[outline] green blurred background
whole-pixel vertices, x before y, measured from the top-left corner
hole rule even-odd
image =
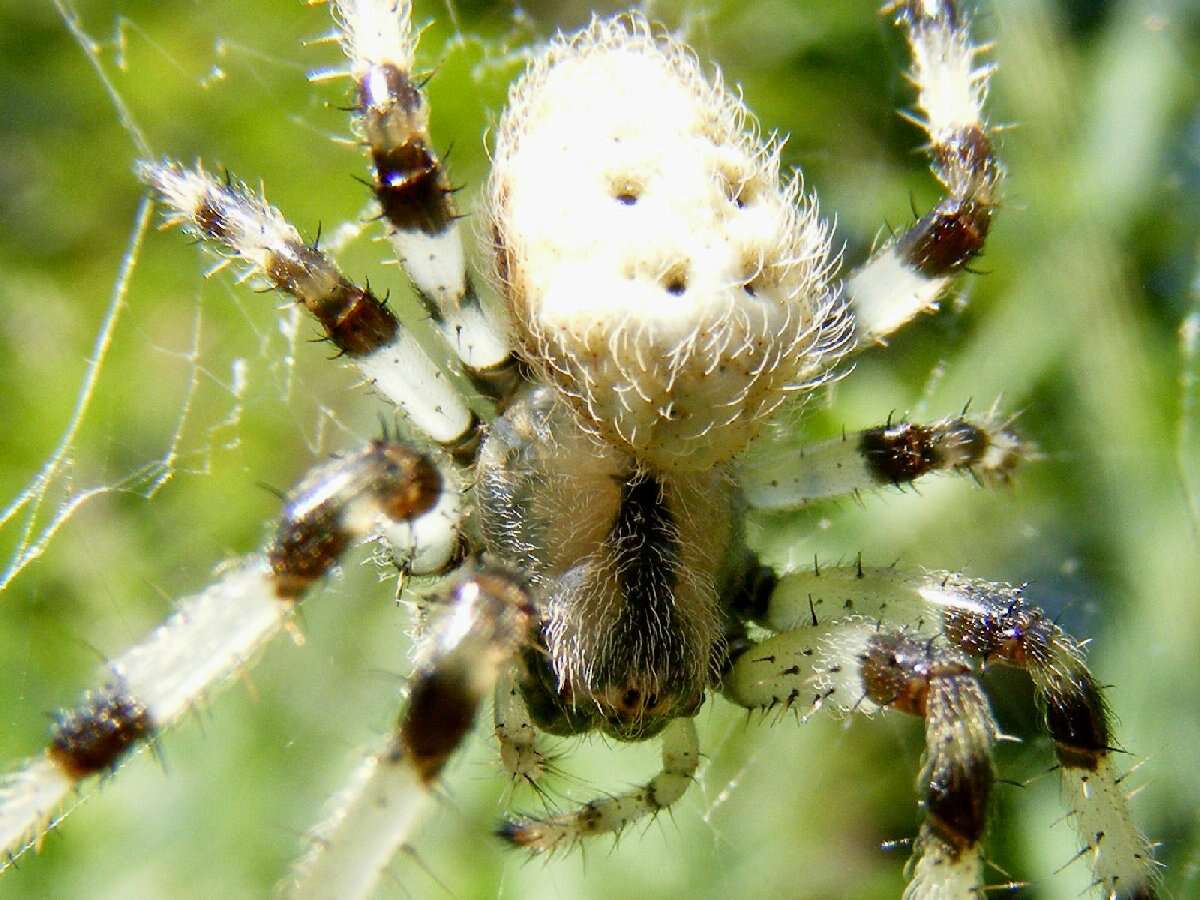
[[[1181,349],[1181,324],[1200,318],[1197,266],[1200,177],[1200,14],[1189,0],[1000,0],[978,4],[977,37],[996,42],[990,113],[1010,175],[987,253],[943,312],[860,359],[856,371],[813,405],[787,440],[817,439],[882,421],[890,411],[935,417],[1000,399],[1045,456],[1007,489],[982,490],[962,477],[752,524],[752,539],[780,564],[844,558],[963,570],[984,578],[1031,582],[1030,593],[1078,635],[1095,637],[1089,655],[1109,695],[1140,793],[1135,815],[1161,847],[1171,896],[1200,896],[1200,617],[1198,360]],[[178,597],[205,585],[220,560],[258,547],[279,504],[259,483],[287,488],[311,462],[374,433],[379,405],[278,298],[239,288],[176,233],[146,236],[86,414],[43,493],[23,495],[67,429],[134,225],[141,191],[129,172],[137,152],[92,64],[52,6],[3,0],[0,14],[0,501],[11,513],[0,534],[0,563],[7,571],[68,501],[97,486],[0,596],[0,760],[18,761],[44,745],[47,711],[73,702],[100,662],[147,633]],[[305,647],[281,640],[247,676],[123,770],[0,881],[0,895],[26,897],[254,897],[267,893],[365,744],[389,729],[407,669],[406,613],[361,556],[304,608]],[[714,700],[699,715],[706,762],[698,784],[670,816],[548,863],[505,853],[488,834],[506,798],[486,727],[452,766],[428,829],[393,866],[381,897],[898,897],[906,851],[879,848],[916,832],[913,782],[921,750],[920,723],[899,719],[762,724]],[[328,12],[293,1],[104,2],[76,5],[97,59],[156,154],[202,159],[268,185],[269,195],[306,234],[358,220],[366,203],[359,150],[344,144],[346,82],[309,86],[305,72],[340,62],[336,47],[301,45],[328,29]],[[791,134],[786,153],[836,220],[849,264],[861,260],[884,222],[900,227],[937,198],[914,129],[894,113],[911,102],[903,44],[870,0],[676,0],[649,5],[652,15],[684,29],[703,57],[718,60],[766,127]],[[485,173],[484,136],[530,43],[598,8],[583,2],[417,2],[417,20],[434,22],[421,42],[436,130],[469,209]],[[988,674],[1001,726],[1025,742],[1004,745],[990,854],[1034,898],[1078,897],[1089,879],[1059,810],[1052,757],[1021,677]],[[559,789],[581,799],[643,779],[655,768],[655,747],[611,747],[595,740],[570,753]],[[387,247],[362,237],[343,252],[345,269],[392,289],[395,306],[414,314],[397,269],[382,267]]]

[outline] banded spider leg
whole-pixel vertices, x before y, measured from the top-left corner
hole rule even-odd
[[[966,895],[984,888],[981,846],[992,779],[990,747],[997,731],[968,659],[1023,669],[1032,680],[1057,757],[1065,801],[1097,884],[1110,899],[1156,897],[1157,873],[1150,844],[1133,823],[1115,756],[1111,719],[1100,687],[1084,662],[1081,645],[1021,597],[1021,589],[947,573],[921,573],[892,568],[868,568],[858,565],[776,575],[767,573],[747,599],[746,617],[776,632],[775,636],[742,651],[723,682],[726,697],[743,706],[760,709],[795,708],[803,712],[824,708],[866,713],[891,708],[926,719],[927,749],[919,786],[926,815],[915,849],[917,861],[906,897],[926,897]]]
[[[88,692],[78,706],[59,714],[46,752],[0,782],[0,850],[10,861],[41,841],[72,792],[94,783],[97,776],[115,771],[131,753],[147,745],[255,660],[265,645],[290,623],[299,602],[357,540],[377,534],[392,544],[393,552],[421,568],[428,559],[437,562],[441,546],[454,545],[460,524],[460,482],[450,466],[386,438],[313,469],[289,497],[273,542],[263,552],[228,562],[212,586],[180,602],[176,612],[145,639],[105,665],[98,687]]]

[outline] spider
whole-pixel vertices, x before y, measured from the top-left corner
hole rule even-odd
[[[437,449],[421,452],[385,438],[314,471],[293,493],[269,553],[234,566],[152,638],[175,661],[204,625],[198,611],[215,604],[222,632],[258,603],[241,645],[216,639],[211,669],[180,685],[146,644],[111,662],[109,683],[59,720],[47,755],[11,782],[6,809],[26,807],[34,820],[10,831],[16,843],[36,834],[66,789],[117,764],[241,663],[356,536],[384,528],[395,561],[409,575],[449,575],[454,586],[429,615],[427,644],[396,736],[368,761],[294,873],[296,892],[368,892],[492,688],[501,756],[512,778],[539,784],[548,766],[534,735],[602,732],[619,741],[662,741],[662,773],[640,787],[558,812],[510,817],[498,830],[509,842],[545,853],[656,815],[685,793],[700,761],[693,716],[716,693],[750,710],[904,711],[925,720],[927,753],[919,784],[925,812],[908,891],[913,896],[967,896],[984,884],[983,843],[992,782],[991,744],[1000,736],[976,679],[981,661],[1027,669],[1044,704],[1068,799],[1101,889],[1109,896],[1154,896],[1150,847],[1131,824],[1114,768],[1108,712],[1077,644],[1012,588],[952,574],[833,564],[780,573],[760,564],[744,545],[737,520],[745,508],[790,508],[949,470],[1005,481],[1027,451],[993,416],[887,423],[779,457],[752,445],[775,417],[935,302],[984,245],[1003,176],[981,110],[986,78],[963,11],[946,2],[888,6],[910,43],[919,108],[946,199],[839,282],[826,229],[797,182],[779,176],[779,143],[756,136],[744,107],[677,42],[636,15],[602,20],[554,42],[530,65],[497,129],[486,234],[508,320],[466,274],[450,180],[430,141],[406,6],[338,4],[339,23],[354,79],[359,130],[370,148],[374,189],[398,256],[457,360],[453,381],[379,298],[347,279],[250,187],[167,161],[145,160],[138,168],[177,222],[305,305],[332,341]],[[487,425],[458,388],[464,378],[491,405]],[[401,815],[372,818],[382,796]]]

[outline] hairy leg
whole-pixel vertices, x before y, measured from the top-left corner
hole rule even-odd
[[[934,472],[967,472],[984,482],[1005,481],[1030,452],[1015,435],[987,417],[975,418],[956,417],[929,423],[894,422],[784,452],[774,448],[754,452],[738,465],[738,482],[749,504],[760,509],[792,509],[816,502],[854,495],[888,485],[905,485]]]
[[[355,131],[371,157],[371,185],[395,252],[418,296],[478,390],[503,406],[519,381],[503,315],[482,302],[468,273],[459,219],[446,167],[433,148],[429,130],[430,107],[413,69],[417,40],[411,25],[411,3],[406,0],[338,0],[333,10],[354,83]]]
[[[931,641],[984,662],[1018,667],[1030,673],[1055,748],[1066,802],[1098,885],[1108,898],[1148,898],[1157,896],[1157,880],[1151,845],[1134,825],[1116,764],[1112,724],[1101,687],[1084,662],[1081,645],[1024,599],[1019,588],[948,573],[929,573],[857,566],[820,568],[784,575],[751,595],[756,607],[744,610],[747,617],[779,634],[740,656],[724,686],[734,702],[755,707],[794,707],[804,710],[830,704],[852,709],[864,696],[859,669],[863,652],[861,642],[837,639],[841,629],[884,628]]]
[[[886,709],[922,717],[926,726],[926,750],[917,789],[926,814],[916,842],[906,899],[925,900],[968,897],[983,886],[983,842],[993,775],[991,747],[997,731],[987,700],[965,655],[937,641],[914,637],[863,616],[854,615],[827,623],[810,624],[778,634],[746,649],[734,662],[723,683],[725,696],[747,709],[812,710],[827,708],[870,715]]]
[[[501,837],[515,845],[539,853],[568,848],[584,838],[602,834],[618,834],[632,822],[656,815],[679,800],[692,782],[699,763],[699,745],[694,719],[677,717],[667,725],[660,737],[662,748],[662,770],[646,784],[626,792],[597,799],[564,813],[543,817],[518,817],[507,820],[498,831]]]
[[[406,707],[385,746],[367,757],[344,790],[334,799],[326,819],[311,832],[308,852],[298,861],[284,890],[288,896],[301,898],[356,898],[368,896],[394,855],[415,830],[444,766],[470,732],[478,709],[527,636],[534,609],[523,580],[507,570],[484,567],[460,579],[425,639],[419,663],[413,677]]]
[[[315,468],[289,497],[275,539],[265,552],[230,562],[214,585],[180,602],[178,610],[141,643],[107,663],[99,687],[87,693],[77,707],[59,714],[46,753],[0,781],[0,853],[11,859],[42,839],[70,791],[114,770],[133,752],[144,747],[254,660],[263,647],[287,624],[301,599],[356,540],[404,520],[439,519],[438,527],[457,529],[458,521],[443,521],[442,494],[451,493],[457,502],[458,487],[425,456],[391,441],[375,441],[360,451]]]
[[[983,50],[972,42],[968,20],[955,0],[897,0],[886,7],[907,37],[913,59],[909,77],[917,89],[918,116],[910,117],[928,136],[934,174],[945,190],[946,197],[909,229],[877,249],[869,260],[848,277],[845,288],[855,311],[859,347],[881,342],[923,311],[934,309],[952,280],[983,248],[997,202],[1002,169],[995,157],[982,111],[991,66],[975,64]]]

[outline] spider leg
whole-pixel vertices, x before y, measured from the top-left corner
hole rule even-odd
[[[501,761],[515,784],[523,782],[536,786],[546,772],[546,758],[536,745],[536,730],[525,702],[510,670],[504,673],[496,683],[494,709],[494,731],[500,747]]]
[[[1106,898],[1151,898],[1159,895],[1151,845],[1134,825],[1116,764],[1111,718],[1100,686],[1086,666],[1080,644],[1024,599],[1019,588],[948,573],[927,573],[888,568],[834,566],[779,576],[772,591],[765,587],[753,593],[759,607],[747,611],[747,617],[778,633],[779,650],[790,646],[790,657],[777,654],[775,662],[758,664],[753,661],[767,655],[755,648],[734,662],[724,688],[735,702],[754,707],[812,701],[815,705],[832,704],[849,709],[862,699],[857,673],[862,652],[853,642],[825,640],[821,666],[827,677],[814,681],[810,676],[813,663],[800,664],[812,655],[823,631],[831,633],[841,619],[862,617],[875,627],[902,628],[907,636],[941,640],[952,649],[983,661],[1017,667],[1028,671],[1045,714],[1046,727],[1054,742],[1065,798],[1098,887]]]
[[[410,0],[338,0],[333,9],[355,86],[355,128],[371,157],[373,188],[396,255],[429,315],[464,366],[475,387],[503,407],[520,381],[503,314],[482,302],[468,273],[457,209],[445,164],[434,151],[429,131],[429,107],[420,83],[412,76],[418,35],[412,33]]]
[[[295,866],[284,893],[299,898],[356,898],[368,895],[395,854],[414,829],[446,762],[469,734],[478,709],[527,634],[533,613],[531,598],[522,581],[506,570],[482,567],[457,582],[444,609],[429,633],[422,660],[413,676],[407,706],[386,746],[366,759],[343,792],[334,799],[329,816],[311,832],[309,850]]]
[[[748,503],[762,509],[795,509],[811,502],[847,496],[888,485],[903,485],[936,471],[970,472],[982,481],[1004,481],[1030,452],[1015,435],[989,418],[976,419],[956,417],[925,424],[906,422],[890,423],[795,449],[766,446],[765,452],[757,449],[739,462],[738,479]]]
[[[806,625],[777,635],[749,648],[735,661],[724,682],[726,696],[746,708],[778,709],[833,707],[868,714],[889,708],[924,718],[926,726],[926,749],[918,786],[925,815],[916,843],[905,899],[914,900],[970,897],[983,886],[982,839],[985,831],[989,797],[994,778],[991,748],[997,729],[985,696],[963,652],[898,630],[883,629],[878,622],[861,616],[850,616],[822,626]]]
[[[177,611],[145,639],[108,663],[99,688],[88,692],[77,707],[59,714],[46,753],[0,781],[0,853],[9,854],[1,868],[42,839],[69,793],[95,776],[113,772],[136,749],[143,747],[252,661],[269,640],[287,624],[303,596],[357,540],[399,521],[445,516],[442,495],[451,493],[457,502],[458,487],[427,457],[400,444],[379,440],[357,452],[315,468],[289,497],[274,540],[265,552],[227,563],[215,584],[180,603]]]
[[[324,253],[302,240],[298,231],[273,207],[242,183],[218,181],[198,166],[190,170],[170,161],[159,162],[140,161],[137,175],[157,192],[167,208],[167,224],[177,224],[249,266],[250,273],[262,276],[272,286],[293,296],[319,321],[329,339],[385,397],[398,405],[423,434],[464,461],[473,459],[481,425],[450,380],[382,301],[347,279]]]
[[[982,250],[997,202],[1003,171],[994,154],[982,110],[992,66],[975,64],[983,49],[972,43],[967,19],[956,0],[897,0],[884,8],[904,31],[911,49],[912,65],[909,77],[917,89],[919,115],[910,118],[928,134],[933,170],[947,197],[906,231],[877,249],[868,261],[848,276],[845,287],[856,314],[859,347],[881,342],[921,312],[933,309],[955,275]]]
[[[681,717],[672,720],[661,733],[662,753],[662,770],[647,783],[629,791],[593,800],[573,810],[543,817],[522,816],[506,819],[498,830],[499,836],[514,845],[540,854],[570,847],[584,838],[602,834],[617,834],[634,821],[656,815],[679,800],[692,782],[699,763],[699,744],[694,719]]]

